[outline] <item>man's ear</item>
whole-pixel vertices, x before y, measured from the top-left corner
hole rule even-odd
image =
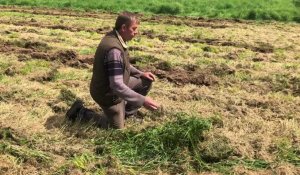
[[[121,30],[123,33],[126,29],[126,24],[122,24],[121,29]]]

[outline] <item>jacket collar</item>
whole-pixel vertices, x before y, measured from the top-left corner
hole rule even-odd
[[[123,48],[127,49],[128,47],[128,45],[126,44],[117,30],[115,30],[115,31],[117,35],[118,40],[119,40],[123,47]]]

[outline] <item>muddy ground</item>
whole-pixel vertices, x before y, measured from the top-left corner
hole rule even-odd
[[[141,20],[139,36],[130,42],[131,64],[144,71],[152,71],[157,77],[150,95],[164,107],[155,114],[142,108],[144,119],[128,121],[127,128],[141,129],[165,123],[176,111],[214,120],[214,125],[207,137],[211,139],[221,137],[226,139],[234,153],[227,160],[239,160],[243,158],[251,160],[262,160],[268,163],[267,167],[254,169],[244,164],[234,163],[227,172],[238,174],[300,174],[299,158],[300,131],[300,25],[295,23],[260,22],[237,20],[216,20],[169,16],[150,16],[138,14]],[[100,40],[113,26],[117,14],[40,8],[0,6],[0,158],[0,174],[82,174],[95,173],[98,166],[103,167],[103,173],[139,174],[144,172],[141,170],[128,170],[120,165],[116,166],[107,162],[93,159],[84,163],[84,168],[78,162],[78,156],[95,153],[95,146],[91,140],[106,132],[92,125],[70,124],[63,116],[76,97],[84,100],[86,106],[102,114],[98,106],[94,103],[89,94],[89,83],[91,76],[94,52]],[[149,174],[173,174],[167,169],[152,169]],[[217,174],[222,172],[203,171],[204,174]],[[197,173],[188,169],[181,173]]]

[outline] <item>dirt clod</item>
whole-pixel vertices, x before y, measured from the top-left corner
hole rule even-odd
[[[57,69],[52,69],[52,70],[44,74],[36,76],[37,77],[31,78],[32,81],[45,82],[51,81],[55,79],[56,74],[58,73]]]
[[[36,41],[27,41],[29,42],[25,42],[24,48],[31,49],[37,49],[42,50],[49,49],[49,47],[47,43]]]
[[[27,55],[23,54],[20,54],[16,57],[18,57],[18,61],[26,61],[30,59],[31,58]]]
[[[208,68],[214,75],[221,76],[230,74],[234,74],[235,73],[235,69],[234,69],[230,67],[226,64],[222,63],[224,64],[217,65],[219,64],[214,64],[208,67]]]
[[[228,55],[224,58],[231,60],[238,60],[239,59],[239,55],[236,53],[231,53],[227,54]]]
[[[252,59],[252,61],[257,62],[265,61],[264,60],[264,58],[262,57],[256,57]]]
[[[33,18],[31,18],[30,22],[34,22],[33,23],[37,22],[37,20]]]
[[[184,85],[189,83],[197,85],[201,85],[210,86],[218,83],[218,78],[213,75],[212,75],[209,73],[202,72],[198,71],[186,71],[178,69],[173,69],[175,70],[167,71],[157,70],[155,71],[155,75],[160,78],[165,79],[178,85]]]
[[[75,51],[71,50],[62,50],[64,51],[59,51],[56,53],[56,57],[60,59],[62,63],[66,63],[68,61],[72,60],[76,60],[78,57],[78,55]]]
[[[31,54],[31,58],[35,59],[39,59],[50,60],[50,58],[49,54],[40,52],[34,52],[32,53]]]
[[[6,69],[4,73],[6,74],[4,75],[10,76],[14,76],[16,73],[16,68],[14,67],[10,67]]]

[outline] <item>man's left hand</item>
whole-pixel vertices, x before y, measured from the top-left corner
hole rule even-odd
[[[146,72],[142,74],[142,77],[146,78],[152,81],[155,81],[155,77],[154,74],[153,74],[150,72]]]

